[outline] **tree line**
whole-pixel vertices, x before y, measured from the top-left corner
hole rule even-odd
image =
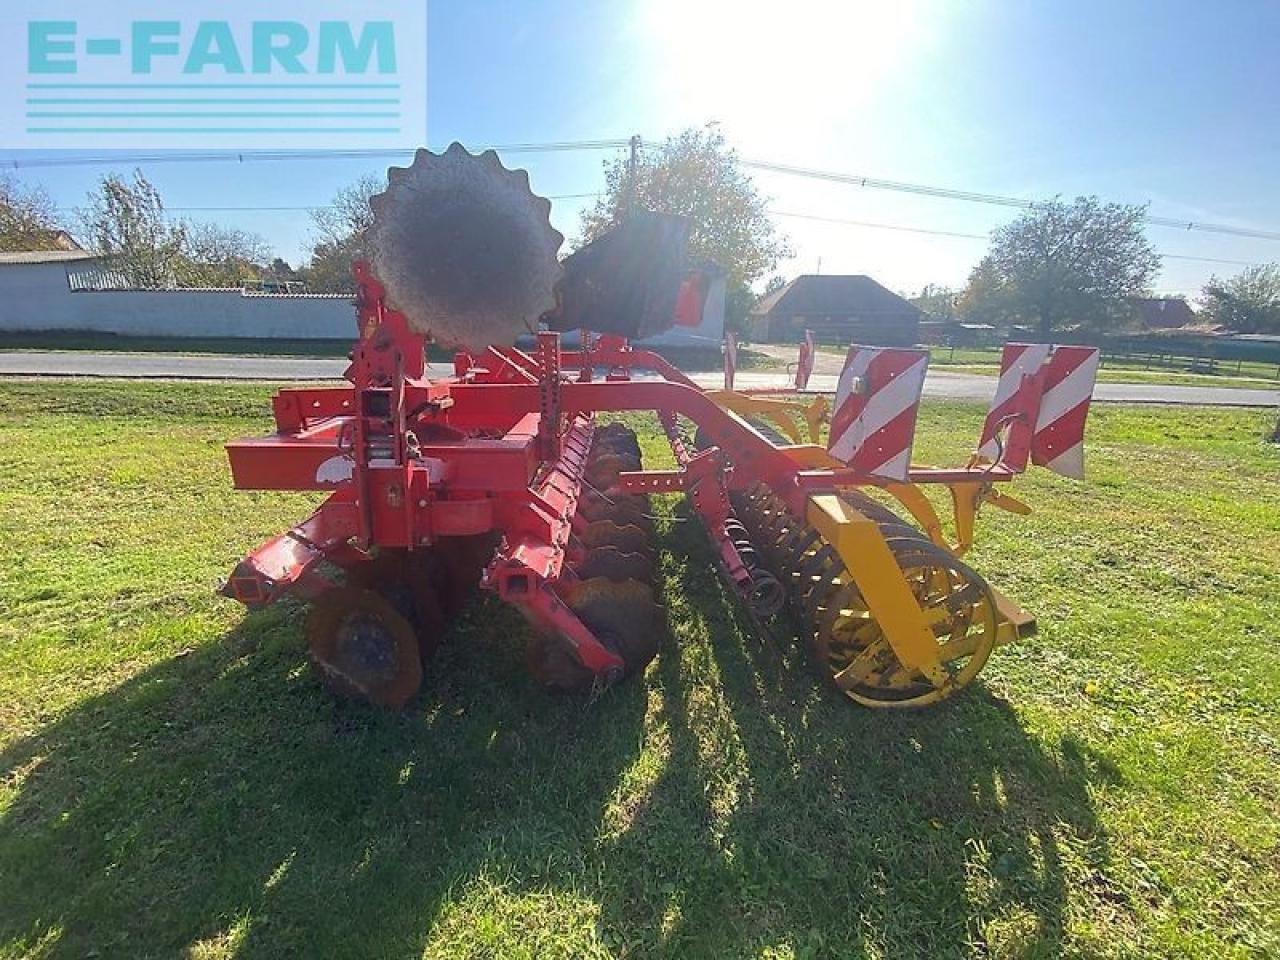
[[[105,269],[117,275],[125,285],[143,290],[182,287],[238,287],[271,281],[297,281],[318,292],[350,292],[350,253],[358,252],[358,243],[350,241],[363,230],[363,224],[343,226],[338,210],[358,217],[357,193],[367,213],[367,196],[380,188],[372,177],[342,192],[331,209],[311,211],[317,237],[309,261],[296,269],[276,254],[260,234],[212,222],[170,217],[158,189],[137,169],[130,178],[114,173],[105,174],[70,217],[63,216],[43,189],[23,184],[10,174],[0,174],[0,252],[75,249],[78,245],[102,257]]]
[[[963,290],[928,285],[914,301],[935,317],[1030,327],[1045,336],[1063,331],[1098,333],[1125,329],[1136,320],[1135,299],[1150,296],[1161,260],[1145,233],[1146,207],[1081,198],[1038,203],[992,233],[989,249],[974,267]],[[369,198],[385,189],[385,178],[366,176],[339,191],[327,206],[312,211],[313,242],[307,262],[295,269],[274,254],[260,235],[216,224],[169,218],[158,191],[139,170],[129,178],[107,173],[76,212],[71,229],[133,287],[232,286],[263,280],[301,280],[315,292],[351,292],[351,260],[368,256]],[[743,329],[754,300],[785,282],[774,271],[793,252],[768,215],[767,204],[718,129],[708,124],[605,162],[603,195],[582,214],[577,244],[595,238],[637,209],[676,213],[691,218],[691,253],[724,267],[727,279],[726,318],[731,327]],[[1205,316],[1233,331],[1280,334],[1280,264],[1250,266],[1235,276],[1211,279],[1200,292]],[[31,250],[66,244],[59,213],[44,192],[0,174],[0,250]]]
[[[1042,335],[1066,331],[1090,334],[1125,330],[1137,320],[1136,300],[1150,296],[1161,259],[1145,235],[1146,206],[1104,203],[1095,197],[1081,197],[1071,202],[1057,199],[1037,205],[993,233],[989,250],[973,269],[965,287],[959,290],[927,285],[912,302],[934,316],[1002,326],[1026,325]],[[1201,290],[1202,315],[1207,321],[1241,333],[1280,333],[1280,264],[1251,265],[1233,277],[1212,277]]]

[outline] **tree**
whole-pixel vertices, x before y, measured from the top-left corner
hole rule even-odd
[[[9,175],[0,173],[0,251],[18,251],[62,249],[65,245],[62,241],[56,210],[50,197],[41,188],[25,186]]]
[[[241,286],[247,281],[259,279],[267,269],[263,266],[271,259],[271,251],[265,240],[257,234],[212,223],[185,223],[183,227],[182,255],[175,268],[182,286],[211,286],[234,287]]]
[[[997,322],[1011,320],[1033,324],[1043,336],[1073,326],[1099,330],[1117,327],[1133,316],[1132,298],[1147,294],[1161,262],[1143,232],[1145,207],[1101,202],[1095,197],[1080,197],[1070,204],[1057,199],[1038,205],[993,233],[991,248],[972,273],[959,307],[969,318]]]
[[[690,253],[719,263],[727,272],[726,321],[739,329],[755,299],[751,285],[772,270],[790,251],[784,239],[778,236],[767,214],[766,204],[742,169],[737,156],[714,126],[688,130],[655,147],[638,150],[633,177],[629,157],[619,157],[605,164],[606,193],[581,218],[581,241],[590,241],[623,220],[630,208],[686,215],[691,221]]]
[[[1280,264],[1272,263],[1248,267],[1234,277],[1222,280],[1215,276],[1204,287],[1205,312],[1216,322],[1231,330],[1242,333],[1280,333]]]
[[[114,173],[103,177],[96,191],[89,194],[87,207],[77,212],[85,234],[95,251],[108,260],[112,268],[122,274],[132,286],[143,289],[169,287],[176,283],[184,261],[185,225],[170,223],[165,216],[163,202],[156,188],[145,178],[140,170],[135,170],[131,184]]]
[[[351,277],[351,264],[355,259],[368,259],[367,233],[373,218],[368,199],[386,189],[385,180],[367,175],[338,191],[329,205],[310,212],[317,236],[309,263],[298,272],[313,291],[346,293],[355,292]]]
[[[778,274],[774,274],[766,281],[762,295],[766,296],[779,290],[786,286],[788,282],[785,276]]]
[[[299,275],[289,263],[283,259],[277,256],[272,259],[265,272],[268,277],[274,280],[283,281],[293,281],[299,279]]]
[[[939,320],[952,320],[956,314],[956,304],[961,292],[934,284],[926,284],[917,296],[909,298],[910,302],[924,312]]]

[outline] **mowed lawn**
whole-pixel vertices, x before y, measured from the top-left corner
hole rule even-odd
[[[861,710],[818,688],[796,647],[752,637],[715,577],[702,536],[677,501],[664,502],[660,590],[671,628],[647,674],[592,701],[544,695],[523,675],[521,618],[484,597],[456,624],[410,710],[391,715],[331,700],[306,669],[299,606],[250,615],[214,594],[218,580],[247,549],[305,515],[311,496],[233,493],[220,444],[268,427],[266,387],[8,382],[0,396],[0,957],[839,957],[1262,956],[1280,953],[1280,453],[1263,441],[1275,413],[1095,407],[1084,486],[1036,471],[1016,485],[1032,516],[985,512],[972,564],[1041,618],[1038,638],[996,653],[980,681],[950,704],[904,716]],[[958,461],[976,438],[981,408],[935,403],[923,414],[918,455]]]

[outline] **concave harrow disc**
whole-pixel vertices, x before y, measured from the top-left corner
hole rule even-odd
[[[607,497],[588,489],[579,501],[578,512],[586,521],[610,520],[621,526],[636,526],[648,531],[652,526],[652,520],[649,514],[650,506],[648,499],[642,495],[620,494],[611,494]]]
[[[610,546],[614,547],[626,553],[648,553],[652,548],[645,530],[637,526],[620,524],[608,519],[601,519],[587,524],[579,536],[582,545],[588,549]]]
[[[326,685],[337,694],[396,709],[403,707],[419,688],[423,676],[418,640],[410,621],[398,612],[390,601],[372,590],[356,587],[338,587],[325,592],[314,601],[306,625],[308,652],[313,667]]]
[[[575,564],[575,571],[582,580],[598,577],[605,577],[611,580],[620,581],[632,579],[641,581],[650,579],[653,571],[653,559],[642,552],[626,552],[613,545],[607,545],[588,550],[581,561]]]
[[[652,590],[648,585],[635,580],[613,581],[602,576],[563,585],[560,590],[562,598],[573,612],[604,646],[619,655],[624,661],[624,675],[628,676],[643,670],[657,652],[663,618],[663,611],[653,600]],[[553,690],[570,691],[587,689],[593,684],[593,674],[579,662],[567,639],[539,632],[530,640],[527,650],[527,662],[530,672],[539,683]]]
[[[435,551],[409,551],[401,549],[382,549],[373,560],[353,567],[347,575],[348,586],[362,587],[380,594],[413,627],[418,638],[421,658],[425,665],[434,655],[450,619],[441,598],[451,593],[451,583],[443,556]]]
[[[549,223],[550,202],[531,193],[526,171],[506,169],[492,150],[474,156],[456,143],[439,156],[421,148],[408,168],[390,167],[387,190],[370,198],[373,217],[368,233],[375,272],[384,285],[388,304],[405,315],[410,328],[443,343],[474,349],[513,343],[519,334],[536,329],[539,318],[556,305],[554,288],[562,273],[556,254],[564,238]]]
[[[627,495],[605,496],[588,486],[579,502],[579,515],[588,522],[578,530],[577,540],[584,553],[573,569],[577,579],[564,578],[556,588],[562,600],[603,646],[621,656],[626,676],[643,670],[657,652],[664,613],[654,602],[649,580],[653,572],[652,547],[648,537],[647,498]],[[589,689],[595,681],[594,675],[579,661],[568,638],[541,632],[530,639],[527,649],[528,668],[536,680],[550,689],[565,691]],[[597,427],[586,471],[588,485],[593,479],[606,486],[614,482],[619,469],[640,469],[642,456],[633,430],[617,422]]]

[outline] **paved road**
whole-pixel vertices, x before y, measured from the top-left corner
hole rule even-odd
[[[74,376],[111,378],[240,380],[263,381],[320,381],[340,378],[348,362],[343,358],[254,357],[145,353],[57,351],[33,352],[0,352],[0,376]],[[1280,406],[1280,390],[1267,390],[1151,384],[1107,384],[1098,384],[1094,399],[1105,402],[1241,406],[1261,407]],[[995,378],[972,374],[931,371],[926,378],[924,392],[927,397],[989,400],[995,389]],[[740,388],[755,389],[787,386],[789,377],[777,372],[739,371],[735,385]],[[834,392],[840,358],[820,356],[819,365],[809,384],[816,392]],[[717,372],[693,373],[696,382],[706,386],[721,386],[723,376]],[[432,372],[438,376],[452,373],[451,365],[433,365]]]

